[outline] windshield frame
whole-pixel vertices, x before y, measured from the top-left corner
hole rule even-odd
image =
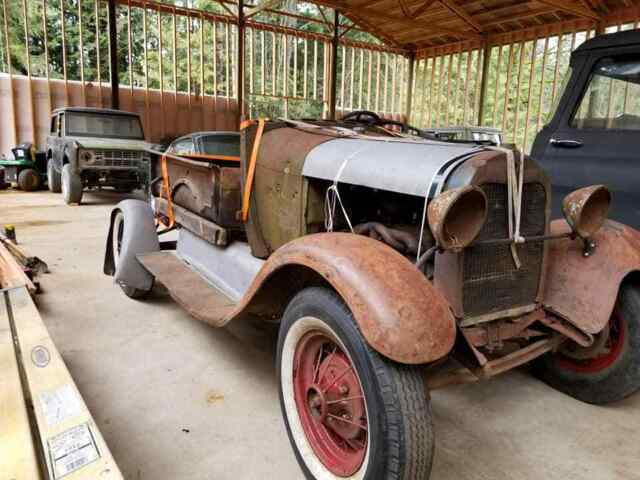
[[[105,112],[66,111],[65,114],[65,136],[99,138],[129,140],[145,140],[145,135],[141,119],[139,115],[123,113]],[[137,120],[140,130],[140,136],[132,136],[110,135],[98,133],[75,132],[70,129],[70,118],[74,116],[97,117],[124,118],[133,119]]]

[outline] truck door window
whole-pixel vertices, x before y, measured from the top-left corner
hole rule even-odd
[[[572,127],[580,129],[593,129],[640,130],[640,59],[634,58],[614,58],[610,57],[599,60],[593,69],[588,85],[577,110],[571,122]]]
[[[56,115],[52,117],[51,122],[51,128],[50,133],[55,136],[59,135],[58,134],[58,115]]]

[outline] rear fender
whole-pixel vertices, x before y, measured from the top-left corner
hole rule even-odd
[[[588,257],[583,256],[583,241],[567,239],[549,241],[547,277],[545,281],[544,304],[546,308],[562,317],[583,331],[592,335],[601,331],[607,324],[613,311],[621,283],[632,272],[640,271],[640,232],[617,222],[608,220],[593,238],[596,244],[594,252]],[[571,231],[565,220],[557,220],[551,223],[551,234],[557,234]]]
[[[263,265],[232,317],[247,313],[271,314],[275,317],[282,314],[290,298],[305,285],[305,273],[313,273],[317,281],[320,277],[340,295],[353,314],[365,339],[372,348],[386,357],[401,363],[416,364],[432,362],[447,355],[453,346],[456,334],[455,320],[445,299],[415,266],[399,253],[382,243],[364,236],[342,233],[321,233],[298,238],[277,249]]]
[[[139,262],[135,255],[154,252],[160,250],[153,209],[148,203],[140,200],[129,199],[120,202],[111,212],[110,225],[107,240],[103,272],[107,275],[112,275],[116,283],[123,284],[137,289],[146,290],[151,289],[153,282],[153,277]],[[114,223],[118,212],[122,212],[124,219],[124,228],[120,251],[120,262],[115,266],[113,247]]]

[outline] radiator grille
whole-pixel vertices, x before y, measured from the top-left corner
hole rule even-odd
[[[139,151],[117,150],[100,150],[95,152],[95,161],[93,165],[111,167],[132,167],[136,168],[140,166],[141,161],[143,157],[143,152]]]
[[[516,269],[509,245],[476,246],[466,249],[464,253],[463,280],[463,306],[466,317],[470,317],[528,305],[534,302],[537,294],[544,252],[544,242],[521,244],[517,248],[521,264],[520,270]],[[507,185],[490,183],[481,186],[487,196],[489,209],[487,221],[477,240],[499,239],[508,237],[507,201]],[[544,187],[541,183],[531,183],[524,186],[522,205],[521,232],[523,236],[541,235],[545,233],[545,217],[546,195]]]

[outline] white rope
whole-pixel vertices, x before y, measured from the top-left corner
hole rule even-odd
[[[509,237],[512,241],[510,245],[511,252],[516,268],[520,269],[521,265],[516,246],[525,242],[520,232],[521,222],[521,212],[524,177],[524,155],[520,152],[515,152],[509,149],[497,147],[493,149],[505,153],[507,162],[507,180],[508,196],[507,200],[508,208],[508,219]],[[518,164],[516,168],[516,158]]]
[[[351,232],[351,233],[355,233],[351,222],[343,203],[339,192],[338,185],[339,180],[343,172],[350,160],[367,149],[371,145],[365,145],[364,147],[353,152],[348,156],[344,160],[337,172],[332,185],[327,190],[325,196],[325,204],[324,208],[325,212],[325,230],[328,232],[332,232],[334,228],[334,224],[336,204],[339,204],[343,215],[345,218]]]

